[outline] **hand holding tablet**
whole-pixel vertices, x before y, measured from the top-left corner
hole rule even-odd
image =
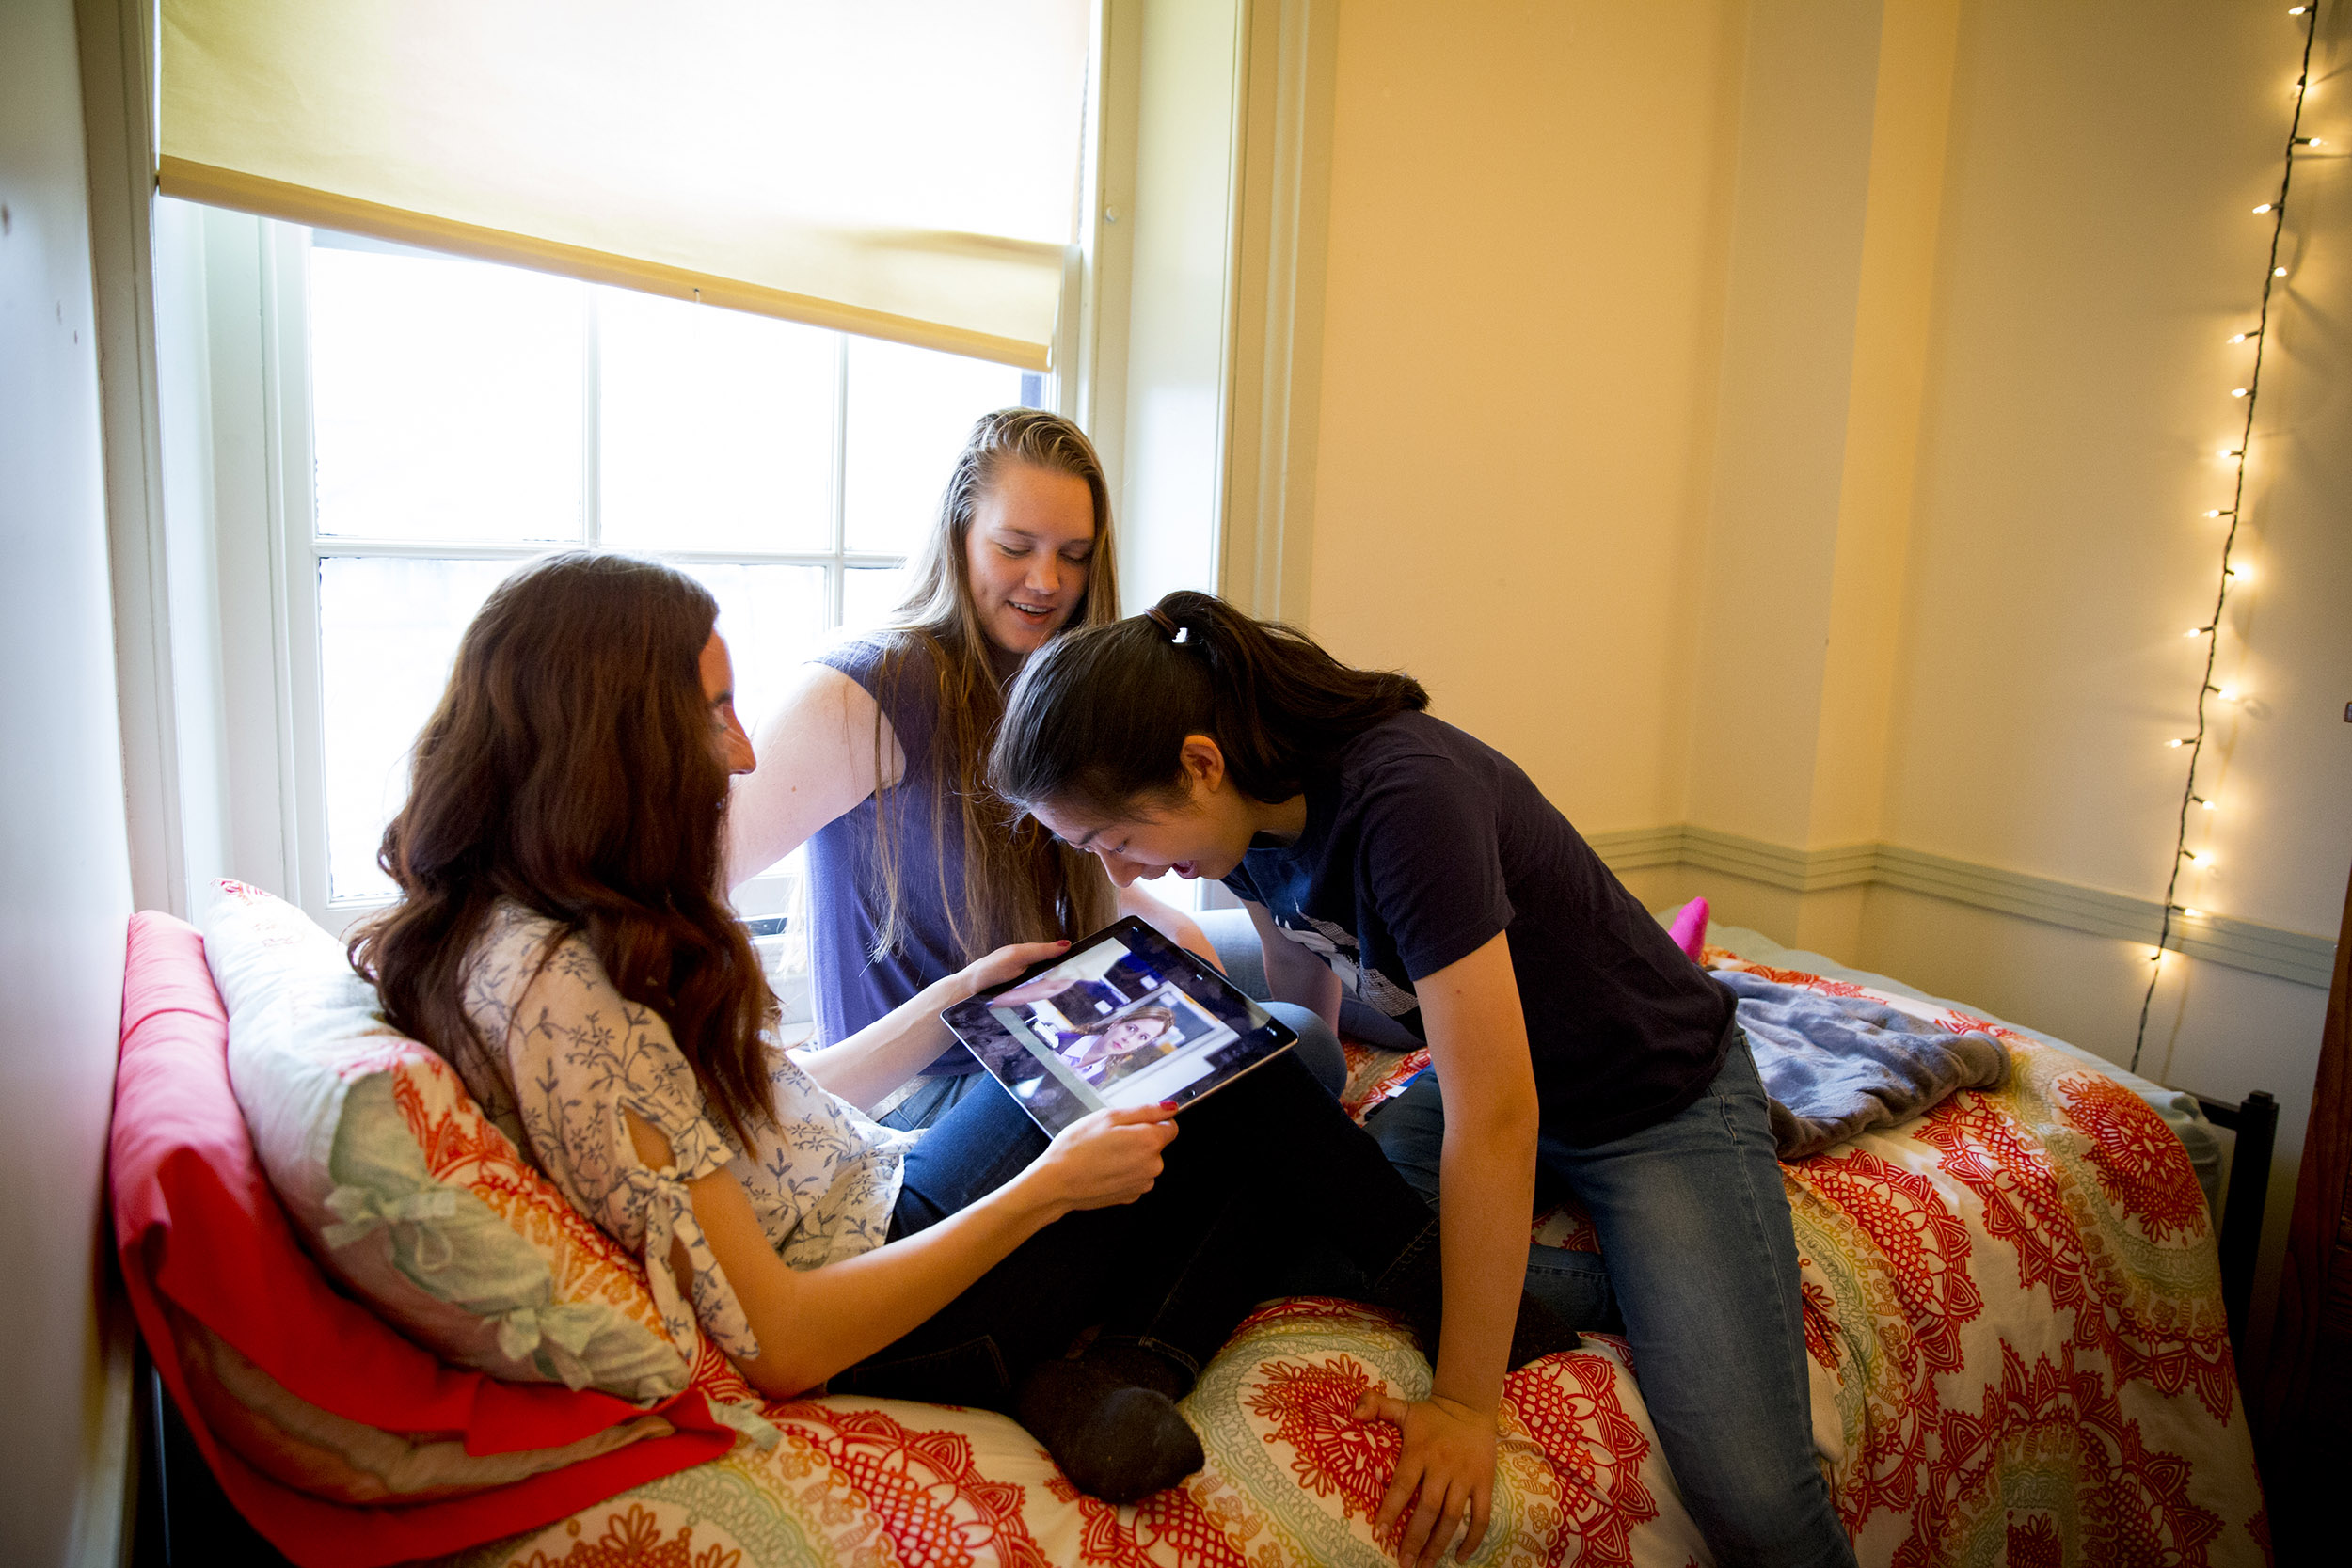
[[[1050,1136],[1092,1111],[1168,1101],[1182,1106],[1235,1079],[1295,1044],[1296,1037],[1205,962],[1137,918],[1128,916],[999,990],[974,997],[942,1014],[944,1021]]]

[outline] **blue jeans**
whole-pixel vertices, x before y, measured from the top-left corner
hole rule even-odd
[[[1539,1133],[1538,1205],[1572,1193],[1588,1211],[1603,1249],[1600,1257],[1533,1247],[1527,1288],[1575,1326],[1622,1329],[1632,1349],[1639,1386],[1683,1499],[1722,1568],[1746,1564],[1851,1566],[1856,1560],[1815,1454],[1796,1246],[1763,1089],[1743,1035],[1737,1035],[1717,1075],[1696,1102],[1657,1124],[1610,1143],[1581,1148]],[[1444,1113],[1436,1072],[1424,1071],[1368,1126],[1407,1181],[1435,1206]]]
[[[1195,917],[1216,951],[1228,979],[1283,1022],[1299,1037],[1294,1052],[1329,1093],[1336,1097],[1345,1086],[1347,1072],[1345,1057],[1333,1028],[1311,1008],[1294,1004],[1272,1001],[1261,940],[1246,911],[1201,911]]]
[[[1024,1372],[1042,1360],[1063,1355],[1087,1328],[1142,1343],[1196,1375],[1258,1301],[1298,1291],[1347,1293],[1362,1280],[1379,1281],[1415,1248],[1434,1243],[1436,1222],[1422,1199],[1291,1053],[1184,1109],[1160,1180],[1135,1204],[1071,1213],[1032,1237],[914,1332],[830,1381],[830,1390],[1008,1409]],[[993,1078],[984,1075],[909,1153],[890,1231],[895,1242],[938,1223],[1016,1176],[1047,1147],[1041,1131]],[[1300,1277],[1301,1260],[1324,1251],[1331,1261],[1316,1277]]]

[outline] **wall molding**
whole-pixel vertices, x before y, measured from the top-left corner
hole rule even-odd
[[[1587,834],[1595,850],[1615,871],[1679,864],[1733,875],[1784,891],[1806,894],[1853,886],[1883,885],[2097,936],[2153,943],[2161,927],[2162,903],[1883,843],[1802,849],[1684,824]],[[2170,943],[2186,956],[2324,990],[2332,980],[2335,940],[2223,916],[2202,915],[2175,923]]]

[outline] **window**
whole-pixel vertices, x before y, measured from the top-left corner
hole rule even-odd
[[[698,578],[718,598],[747,726],[774,705],[795,667],[841,630],[875,624],[898,602],[904,561],[925,533],[954,457],[979,413],[1046,397],[1046,378],[991,363],[346,236],[276,225],[277,426],[285,451],[282,535],[292,776],[305,834],[301,900],[334,928],[391,895],[373,856],[385,823],[405,792],[407,750],[443,688],[458,637],[486,594],[523,560],[565,546],[602,546],[655,553]],[[739,901],[753,915],[784,910],[798,879],[798,856],[747,888]]]
[[[453,641],[490,585],[532,553],[576,542],[652,549],[716,585],[750,715],[767,702],[799,650],[877,615],[972,413],[1010,403],[1043,404],[1077,418],[1097,439],[1116,499],[1127,603],[1222,581],[1224,554],[1253,562],[1254,499],[1226,517],[1228,446],[1252,451],[1256,420],[1228,426],[1232,312],[1240,9],[1221,5],[1151,14],[1184,28],[1184,46],[1146,51],[1135,7],[1101,8],[1090,81],[1075,227],[1050,353],[1057,379],[411,250],[165,198],[151,208],[157,462],[132,442],[113,445],[159,504],[118,516],[116,548],[145,563],[151,639],[122,676],[154,722],[124,728],[135,799],[151,803],[134,831],[135,882],[143,902],[198,915],[214,877],[236,877],[284,894],[333,930],[382,899],[371,855],[409,741],[440,687]],[[755,917],[787,907],[789,870],[743,889],[738,905]]]

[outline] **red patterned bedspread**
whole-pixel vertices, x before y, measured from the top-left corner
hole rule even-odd
[[[2016,1070],[1999,1092],[1964,1092],[1915,1121],[1785,1168],[1802,1259],[1817,1442],[1864,1564],[2251,1565],[2269,1561],[2264,1509],[2226,1334],[2210,1220],[2182,1147],[2142,1100],[2074,1058],[2010,1035]],[[451,1560],[466,1568],[777,1568],[800,1564],[1284,1568],[1391,1561],[1369,1524],[1398,1447],[1393,1430],[1348,1418],[1368,1383],[1419,1395],[1429,1370],[1407,1335],[1369,1308],[1304,1299],[1269,1305],[1246,1323],[1185,1402],[1210,1460],[1187,1484],[1124,1510],[1077,1497],[1017,1424],[986,1412],[835,1398],[768,1407],[785,1439],[641,1487],[539,1531]],[[1587,1349],[1531,1365],[1509,1379],[1494,1527],[1475,1562],[1560,1568],[1684,1568],[1710,1560],[1661,1459],[1624,1345],[1589,1336]],[[1359,1057],[1349,1097],[1361,1105],[1400,1085],[1410,1060]],[[1591,1250],[1590,1231],[1565,1213],[1545,1227],[1546,1239]],[[1864,988],[1782,970],[1772,977],[1853,994]],[[1885,997],[1960,1030],[1983,1021]],[[723,1362],[706,1355],[704,1377],[731,1383]]]

